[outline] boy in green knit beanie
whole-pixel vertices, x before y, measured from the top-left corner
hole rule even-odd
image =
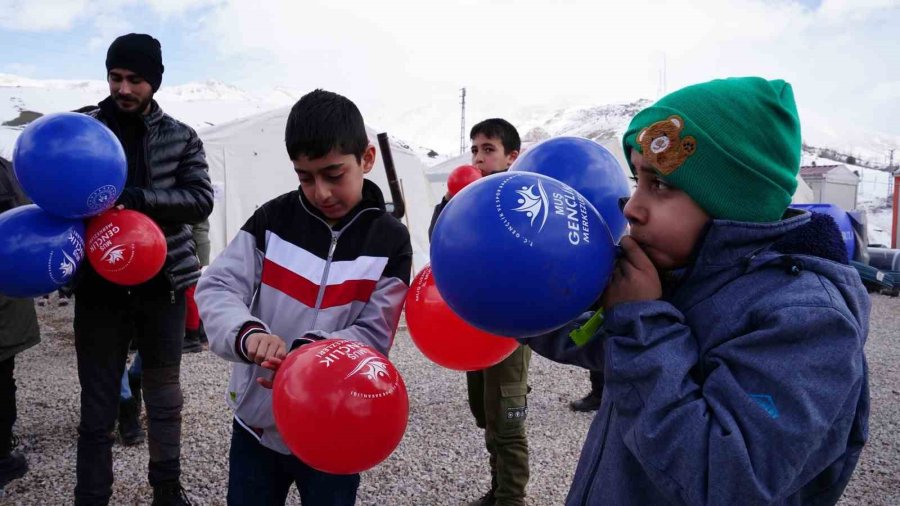
[[[787,209],[796,186],[800,154],[800,127],[791,86],[785,81],[748,77],[712,81],[677,90],[635,116],[622,141],[638,186],[623,209],[631,230],[621,243],[624,252],[603,295],[605,320],[588,343],[578,346],[568,337],[590,314],[555,333],[525,340],[537,352],[555,360],[605,372],[603,399],[584,446],[566,504],[835,504],[847,485],[867,436],[868,380],[863,350],[868,330],[869,299],[856,271],[850,267],[839,231],[830,217]]]

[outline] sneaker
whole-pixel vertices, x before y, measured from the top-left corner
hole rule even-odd
[[[490,490],[484,495],[478,499],[473,501],[469,502],[467,506],[492,506],[496,503],[496,499],[494,495],[494,490]]]
[[[118,426],[118,434],[120,443],[125,446],[134,446],[145,442],[145,434],[140,422],[140,406],[135,397],[128,398],[130,399],[120,401],[119,407]]]
[[[185,336],[182,349],[182,353],[198,353],[203,351],[202,344],[201,344],[198,330],[186,330]]]
[[[11,451],[7,456],[0,458],[0,489],[13,480],[23,477],[28,472],[28,464],[23,454],[17,451]]]
[[[192,504],[184,489],[181,485],[179,481],[175,481],[158,485],[153,487],[153,497],[152,506],[191,506]]]
[[[598,410],[600,406],[602,398],[600,395],[596,395],[592,392],[587,395],[583,398],[572,402],[569,405],[570,409],[577,412],[590,412]]]

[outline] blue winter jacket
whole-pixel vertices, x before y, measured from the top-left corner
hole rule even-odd
[[[588,433],[566,505],[630,505],[685,504],[691,505],[834,504],[843,492],[866,440],[869,407],[867,367],[863,349],[868,330],[870,301],[856,271],[849,266],[837,228],[830,218],[803,212],[776,223],[712,222],[695,254],[695,261],[674,289],[660,300],[617,304],[607,312],[602,328],[585,346],[577,347],[567,335],[577,322],[553,334],[525,340],[535,351],[553,360],[605,371],[603,402]]]

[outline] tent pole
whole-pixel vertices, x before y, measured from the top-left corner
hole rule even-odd
[[[391,149],[387,133],[383,132],[376,135],[379,143],[387,177],[387,181],[389,186],[394,207],[392,215],[399,219],[403,217],[405,213],[405,203],[401,189],[398,180],[392,156]]]

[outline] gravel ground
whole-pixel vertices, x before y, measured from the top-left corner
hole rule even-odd
[[[443,369],[427,361],[416,349],[405,332],[399,332],[391,357],[406,380],[411,404],[409,427],[402,443],[390,458],[362,476],[358,505],[460,505],[482,494],[490,485],[482,433],[476,429],[465,400],[464,374]],[[10,483],[0,495],[0,504],[41,505],[71,504],[74,485],[79,392],[71,326],[72,306],[59,308],[53,303],[38,310],[44,342],[16,357],[19,416],[17,433],[32,470],[24,478]],[[868,350],[871,394],[870,440],[841,505],[900,505],[900,330],[900,299],[874,294]],[[558,505],[564,501],[582,443],[592,416],[568,411],[567,402],[583,395],[590,388],[586,371],[556,364],[535,355],[531,368],[528,429],[532,476],[528,487],[529,505]],[[224,504],[231,416],[223,401],[229,366],[209,352],[184,356],[182,381],[185,397],[182,459],[183,483],[196,504]],[[150,504],[151,491],[146,482],[147,452],[145,444],[130,448],[114,446],[115,483],[112,504]],[[299,504],[298,495],[292,491],[287,504]]]

